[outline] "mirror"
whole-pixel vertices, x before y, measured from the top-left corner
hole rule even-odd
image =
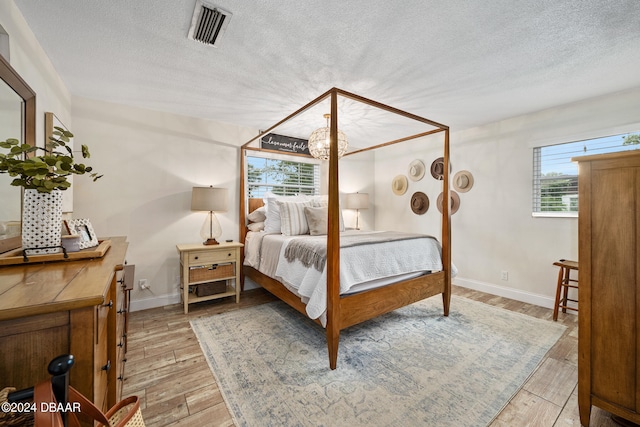
[[[9,138],[17,138],[22,142],[35,146],[35,93],[0,54],[0,139],[4,141]],[[13,178],[6,174],[0,174],[0,253],[17,248],[21,246],[21,226],[22,188],[9,185]]]

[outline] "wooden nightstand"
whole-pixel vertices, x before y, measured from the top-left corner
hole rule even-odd
[[[235,242],[225,242],[218,245],[188,244],[180,244],[176,246],[180,256],[180,282],[184,307],[184,313],[188,314],[188,304],[196,302],[211,300],[235,295],[238,304],[240,296],[240,272],[241,268],[240,249],[245,245]]]

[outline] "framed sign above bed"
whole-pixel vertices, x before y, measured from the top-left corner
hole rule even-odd
[[[304,154],[305,155],[311,156],[308,146],[308,140],[304,139],[291,137],[272,133],[268,133],[260,139],[261,149],[266,150],[270,150],[288,153]]]

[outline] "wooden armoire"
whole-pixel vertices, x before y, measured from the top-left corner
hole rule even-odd
[[[636,423],[640,422],[640,198],[640,150],[573,158],[579,165],[579,352],[578,369],[579,373],[578,396],[580,418],[582,426],[589,426],[591,407],[595,405],[613,414]]]

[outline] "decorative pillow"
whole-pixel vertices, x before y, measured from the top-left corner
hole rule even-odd
[[[259,208],[248,214],[247,219],[252,222],[255,223],[264,222],[266,218],[266,208],[263,206]]]
[[[265,229],[264,231],[267,233],[281,233],[281,229],[279,208],[277,205],[275,198],[266,198],[265,201],[266,210]]]
[[[309,233],[309,229],[303,208],[312,206],[310,202],[285,202],[279,201],[278,203],[280,212],[281,222],[281,228],[282,234],[290,236],[307,234]]]
[[[255,223],[251,223],[247,226],[250,231],[259,232],[259,231],[263,231],[265,227],[265,223],[263,222],[253,222]]]
[[[327,196],[314,196],[311,201],[313,207],[327,207],[328,209],[328,200]],[[343,218],[342,209],[339,209],[340,215],[339,219],[340,223],[339,228],[340,226],[340,232],[345,231],[345,227]]]
[[[328,206],[328,198],[327,194],[322,196],[312,196],[310,200],[311,202],[313,207],[324,207]]]
[[[280,209],[277,201],[283,201],[302,202],[307,201],[307,196],[277,196],[270,194],[269,197],[265,198],[266,213],[265,228],[265,233],[281,233],[281,224]]]
[[[320,235],[326,235],[328,230],[328,207],[305,207],[304,210],[305,215],[311,235],[313,236]]]

